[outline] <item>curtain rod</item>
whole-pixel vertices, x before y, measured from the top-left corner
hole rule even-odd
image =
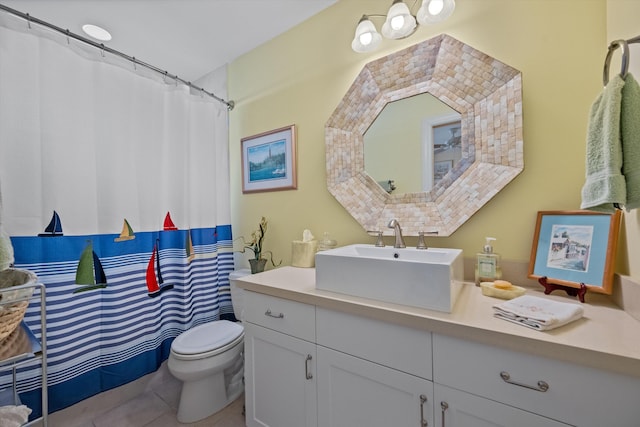
[[[205,94],[226,105],[229,111],[233,110],[235,104],[233,100],[227,101],[204,89],[166,71],[127,55],[117,50],[107,47],[102,43],[98,43],[72,32],[67,29],[63,29],[52,24],[16,10],[0,4],[0,9],[8,13],[19,17],[27,21],[30,29],[31,23],[35,23],[58,32],[64,35],[99,49],[104,52],[107,52],[132,62],[136,66],[141,66],[158,73],[173,80],[178,81],[199,92]]]

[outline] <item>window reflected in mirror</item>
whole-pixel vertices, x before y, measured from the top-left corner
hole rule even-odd
[[[365,171],[389,193],[398,194],[423,192],[428,191],[456,166],[462,157],[462,132],[460,114],[443,102],[428,93],[423,93],[387,104],[364,134],[364,155]]]

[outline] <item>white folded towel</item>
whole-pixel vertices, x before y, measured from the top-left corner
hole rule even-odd
[[[18,427],[24,425],[28,420],[28,416],[32,413],[31,409],[24,405],[20,405],[16,406],[12,405],[5,406],[0,406],[0,427]]]
[[[544,331],[556,328],[583,317],[583,306],[572,303],[564,303],[528,295],[524,295],[513,299],[502,302],[494,305],[494,316],[498,318],[502,319],[538,330]]]

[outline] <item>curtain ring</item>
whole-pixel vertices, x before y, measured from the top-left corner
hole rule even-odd
[[[27,21],[27,25],[29,30],[31,30],[32,26],[31,28],[31,17],[28,12],[27,14],[26,12]]]
[[[102,58],[105,58],[105,54],[104,51],[105,47],[103,43],[100,44],[101,50],[101,54]]]
[[[629,50],[628,43],[624,40],[616,40],[610,43],[605,61],[603,73],[603,82],[605,87],[609,81],[609,71],[611,58],[614,51],[620,46],[622,49],[622,56],[621,69],[620,76],[624,79],[628,72],[629,65],[628,61],[629,55]]]
[[[204,98],[204,88],[200,88],[201,94],[201,98]]]
[[[66,29],[66,33],[65,31],[67,43],[69,46],[70,42],[69,33],[70,33],[69,29]]]
[[[134,57],[132,57],[133,67],[134,67],[134,71],[137,71],[136,60],[136,58]]]
[[[166,81],[168,73],[165,69],[163,76],[163,83],[165,84],[167,83],[167,79]]]

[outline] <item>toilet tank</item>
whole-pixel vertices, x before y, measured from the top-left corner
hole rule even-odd
[[[244,302],[243,298],[244,290],[236,286],[236,280],[251,274],[251,270],[246,268],[233,271],[229,273],[229,278],[230,290],[232,302],[234,313],[237,319],[241,321],[243,320]]]

